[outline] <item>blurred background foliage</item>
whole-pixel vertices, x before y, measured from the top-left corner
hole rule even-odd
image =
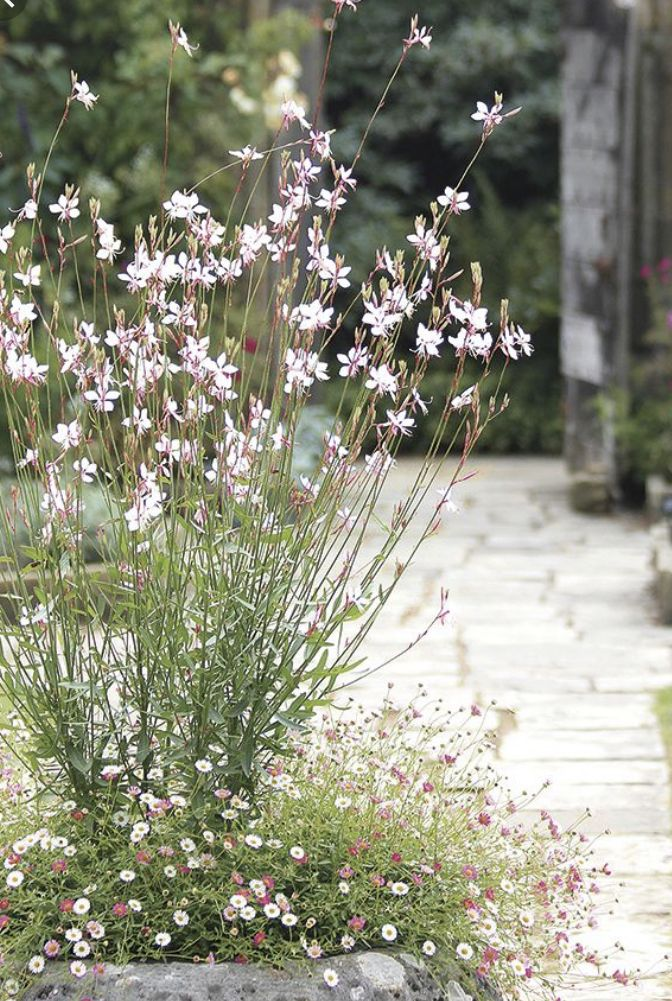
[[[559,14],[556,0],[423,0],[421,20],[435,27],[431,52],[413,52],[372,133],[365,158],[358,163],[359,188],[334,237],[334,248],[347,254],[357,280],[368,272],[376,246],[404,246],[413,220],[446,185],[455,185],[478,142],[479,129],[469,118],[476,100],[490,100],[495,90],[502,91],[509,106],[521,104],[525,110],[490,142],[468,183],[473,209],[453,227],[456,266],[480,259],[486,278],[484,298],[496,315],[500,296],[509,295],[513,317],[535,336],[535,361],[508,369],[505,387],[513,400],[504,419],[493,422],[487,446],[496,451],[560,451],[562,425],[558,363],[558,250]],[[43,0],[0,28],[0,129],[3,157],[0,163],[0,203],[17,208],[25,201],[25,164],[41,163],[61,113],[72,68],[101,96],[94,115],[73,114],[53,159],[46,195],[52,201],[69,181],[81,185],[83,202],[92,194],[101,199],[103,216],[117,226],[126,246],[132,246],[134,224],[157,210],[161,185],[164,133],[163,116],[169,43],[166,20],[180,21],[199,48],[194,59],[176,58],[171,115],[171,148],[167,191],[188,186],[229,161],[227,151],[251,142],[262,146],[277,125],[273,115],[284,96],[301,96],[299,56],[332,7],[326,2],[308,17],[306,2],[279,0],[273,17],[259,17],[255,0],[213,0],[209,2],[130,0],[103,6],[95,0]],[[417,0],[365,0],[355,14],[346,10],[339,20],[323,125],[339,129],[334,142],[335,156],[345,163],[351,159],[394,63]],[[216,214],[223,214],[235,174],[225,170],[207,184],[202,195]],[[437,398],[444,391],[447,375],[438,364],[433,375]]]
[[[534,336],[535,354],[532,363],[509,366],[504,385],[512,400],[506,414],[491,425],[481,447],[500,452],[560,452],[562,445],[561,383],[558,368],[559,298],[559,138],[560,10],[556,0],[422,0],[420,22],[434,26],[431,52],[413,53],[372,132],[366,152],[357,169],[361,187],[349,204],[358,221],[355,228],[344,217],[334,242],[361,274],[366,272],[376,245],[405,246],[410,223],[446,185],[455,186],[478,144],[479,130],[469,118],[476,100],[491,100],[496,90],[502,92],[508,107],[523,105],[523,112],[493,137],[465,185],[473,208],[451,226],[456,268],[480,260],[485,278],[484,301],[497,316],[500,297],[509,296],[512,316]],[[338,129],[333,148],[345,163],[351,159],[395,61],[418,0],[386,0],[365,0],[355,17],[340,20],[330,80],[329,123]],[[437,365],[423,386],[440,398],[446,381]],[[469,296],[467,277],[455,291]],[[416,435],[412,446],[424,447],[425,441]],[[427,437],[433,432],[430,420],[423,425]]]

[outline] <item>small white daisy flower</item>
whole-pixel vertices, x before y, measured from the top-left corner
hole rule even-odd
[[[173,914],[173,920],[176,925],[181,928],[186,927],[189,923],[189,916],[187,912],[183,910],[176,910]]]
[[[388,942],[392,942],[396,940],[398,934],[397,929],[394,925],[390,924],[384,924],[381,929],[381,935],[384,940]]]
[[[165,948],[171,943],[172,939],[169,933],[165,932],[160,932],[155,935],[154,942],[159,948]]]
[[[466,961],[470,960],[473,956],[473,948],[467,943],[460,943],[456,949],[456,953],[457,957],[461,959]]]
[[[136,873],[132,870],[122,870],[119,874],[119,880],[125,883],[130,883],[134,881],[136,877]]]
[[[39,956],[33,956],[29,961],[27,965],[29,972],[36,975],[42,973],[46,965],[43,957],[38,955]]]
[[[435,955],[436,951],[436,946],[434,942],[430,940],[426,940],[422,946],[422,951],[425,956],[431,957]]]
[[[72,909],[74,914],[81,916],[89,913],[91,905],[89,900],[85,897],[76,899]]]
[[[330,988],[334,988],[338,985],[339,981],[339,977],[336,971],[331,968],[327,968],[323,974],[323,978],[326,985]]]
[[[80,979],[84,977],[87,972],[87,968],[85,963],[80,960],[76,960],[71,962],[69,968],[71,973],[75,978]]]
[[[392,884],[391,889],[392,894],[396,896],[403,896],[407,895],[409,891],[409,886],[405,883],[400,881]]]

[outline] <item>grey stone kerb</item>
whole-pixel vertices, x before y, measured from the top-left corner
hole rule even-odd
[[[56,967],[26,994],[26,1001],[77,1001],[88,993],[96,1001],[325,1001],[329,998],[335,1001],[466,1001],[497,1000],[497,996],[486,990],[478,998],[469,991],[465,993],[456,981],[450,981],[445,988],[440,987],[426,969],[412,957],[402,953],[391,954],[371,952],[339,957],[281,971],[255,965],[226,964],[210,968],[204,965],[169,964],[130,965],[123,968],[108,967],[106,973],[93,987],[87,979],[75,984],[62,967]],[[327,968],[335,969],[339,977],[339,984],[332,989],[326,985],[322,975]]]

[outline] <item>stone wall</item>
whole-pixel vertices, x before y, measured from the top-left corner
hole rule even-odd
[[[90,991],[96,1001],[325,1001],[328,997],[335,1001],[471,1001],[498,1001],[498,996],[487,989],[478,993],[465,993],[456,981],[448,981],[445,988],[440,987],[425,967],[407,954],[370,952],[338,957],[281,971],[255,965],[222,964],[209,969],[206,965],[168,964],[131,965],[122,969],[110,967],[96,985],[94,992],[86,979],[75,985],[62,966],[55,965],[48,979],[40,978],[40,984],[27,995],[25,1001],[74,1001]],[[339,978],[338,986],[331,988],[326,985],[323,975],[327,968],[335,969]]]

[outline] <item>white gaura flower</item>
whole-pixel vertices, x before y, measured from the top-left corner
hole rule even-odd
[[[17,218],[20,221],[26,220],[31,221],[37,219],[38,207],[37,202],[31,198],[25,203],[19,211]]]
[[[176,190],[168,201],[164,202],[163,206],[169,219],[173,221],[178,219],[190,222],[195,222],[198,216],[206,213],[207,209],[199,203],[198,195],[194,193],[181,192]]]
[[[533,352],[533,348],[530,335],[525,332],[521,326],[512,324],[502,334],[500,342],[500,348],[505,355],[512,360],[516,360],[522,355],[529,357]]]
[[[3,227],[0,227],[0,253],[5,254],[9,247],[9,245],[15,234],[15,226],[11,223]]]
[[[14,277],[24,288],[35,287],[39,287],[41,284],[41,275],[40,277],[41,268],[40,264],[39,265],[31,266],[24,272],[19,271],[14,273]]]
[[[78,207],[79,203],[79,189],[74,190],[66,186],[66,192],[60,195],[57,202],[49,205],[49,211],[58,217],[58,222],[70,222],[79,217],[81,213]]]
[[[451,214],[458,215],[462,212],[470,209],[469,196],[468,192],[459,192],[450,187],[446,187],[443,195],[438,196],[437,201],[440,205],[448,209]]]
[[[411,21],[409,36],[404,41],[406,49],[419,45],[428,50],[430,49],[432,40],[431,29],[425,26],[418,27],[418,17],[416,14]]]
[[[169,22],[171,37],[175,46],[181,47],[187,54],[191,58],[194,52],[198,50],[199,46],[190,44],[186,33],[179,23],[173,25],[172,22]]]
[[[100,244],[100,247],[96,255],[97,259],[106,261],[111,264],[114,263],[115,256],[119,254],[121,250],[121,240],[116,238],[113,225],[108,223],[100,217],[96,222],[98,239]]]
[[[83,104],[87,111],[93,110],[96,103],[99,99],[99,95],[94,95],[90,89],[89,85],[85,80],[79,81],[73,73],[72,96],[73,99]]]
[[[389,410],[385,411],[388,420],[381,425],[383,427],[389,427],[393,435],[400,434],[403,436],[411,436],[413,427],[415,426],[415,419],[407,416],[407,411],[403,409],[397,412]]]
[[[229,150],[230,155],[240,160],[244,167],[248,166],[251,162],[258,160],[263,159],[263,155],[258,152],[256,148],[248,145],[239,150]]]
[[[459,410],[471,405],[474,397],[474,393],[476,389],[476,384],[467,389],[461,394],[453,398],[451,402],[451,408],[455,410]]]
[[[440,357],[439,348],[443,343],[443,337],[440,331],[427,328],[423,323],[420,323],[417,331],[415,352],[422,357]]]
[[[521,110],[520,106],[508,112],[503,113],[503,99],[501,94],[495,92],[495,102],[490,108],[485,102],[477,101],[477,110],[470,117],[475,121],[482,122],[483,132],[483,138],[486,139],[497,126],[501,125],[504,119],[512,117],[518,114]]]
[[[89,484],[93,482],[98,469],[97,464],[92,462],[85,457],[80,460],[75,461],[73,464],[73,468],[76,473],[79,473],[82,482]],[[111,773],[111,767],[107,770],[109,775]],[[107,776],[103,775],[103,779]]]
[[[52,440],[64,450],[75,448],[80,444],[83,434],[80,422],[76,419],[69,424],[59,423],[55,432],[52,436]]]

